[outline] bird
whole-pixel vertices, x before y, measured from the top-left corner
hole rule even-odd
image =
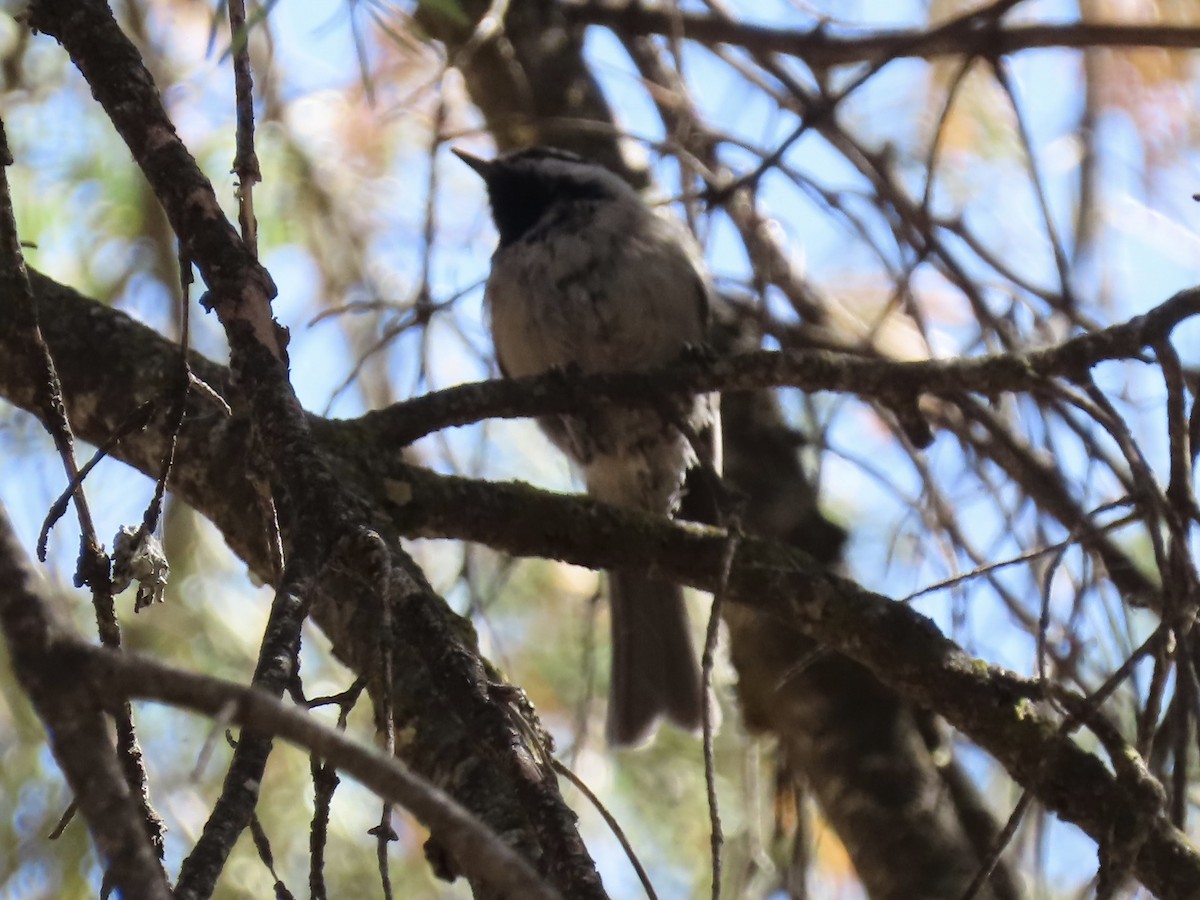
[[[629,184],[608,169],[563,150],[537,146],[484,160],[456,148],[453,152],[484,179],[498,239],[483,297],[501,375],[514,378],[568,370],[589,373],[637,372],[664,366],[705,343],[711,286],[697,247],[682,223],[655,213]],[[715,394],[667,396],[662,404],[632,408],[599,401],[578,414],[541,416],[537,422],[547,436],[580,469],[589,496],[620,507],[667,515],[678,510],[687,470],[700,464],[698,450],[678,426],[703,437],[703,455],[719,468],[719,401]],[[611,632],[611,671],[605,737],[614,748],[646,744],[663,718],[690,732],[700,729],[705,701],[682,588],[674,582],[641,573],[617,570],[608,574]]]

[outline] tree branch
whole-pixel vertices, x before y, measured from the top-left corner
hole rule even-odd
[[[921,614],[825,570],[797,550],[746,536],[740,543],[729,574],[727,599],[763,613],[816,639],[820,645],[855,659],[910,701],[940,714],[962,733],[996,758],[1017,782],[1035,794],[1046,807],[1102,843],[1115,823],[1114,810],[1145,823],[1149,834],[1137,857],[1136,875],[1152,892],[1165,897],[1188,898],[1200,873],[1200,856],[1168,819],[1159,796],[1146,793],[1143,780],[1114,778],[1101,760],[1079,747],[1038,705],[1043,698],[1042,685],[970,657]],[[629,568],[712,591],[720,582],[726,537],[720,530],[663,521],[578,498],[570,498],[515,484],[489,484],[396,467],[397,474],[381,486],[398,504],[397,520],[409,535],[473,540],[520,556],[544,556],[594,568]],[[1123,761],[1143,766],[1131,747]]]
[[[270,316],[274,285],[221,213],[213,189],[175,133],[140,57],[100,0],[37,0],[28,11],[31,25],[59,38],[125,141],[164,208],[188,256],[198,265],[209,287],[209,302],[225,326],[238,388],[235,411],[247,414],[252,427],[251,453],[268,475],[287,555],[303,559],[321,575],[312,615],[333,641],[338,655],[369,682],[374,697],[388,689],[396,699],[397,729],[407,733],[403,751],[416,769],[454,794],[539,867],[551,883],[573,897],[602,897],[603,888],[550,767],[529,762],[540,759],[539,748],[528,746],[528,736],[541,733],[535,722],[521,721],[505,703],[493,699],[488,686],[502,679],[481,660],[472,634],[431,589],[419,568],[394,542],[389,547],[394,578],[385,596],[344,570],[338,553],[357,535],[374,527],[377,513],[363,496],[350,493],[331,470],[331,460],[317,445],[287,377],[285,335]],[[394,684],[381,684],[377,653],[381,639],[393,643],[389,651],[397,661]],[[381,604],[393,604],[392,629],[380,637]],[[461,860],[447,858],[449,875],[465,870]],[[486,895],[488,885],[474,885]]]
[[[171,893],[147,828],[139,799],[127,781],[103,711],[112,699],[96,695],[90,683],[60,666],[63,647],[81,643],[45,593],[44,582],[27,561],[11,529],[4,508],[0,504],[0,622],[18,679],[47,731],[50,747],[71,789],[104,865],[106,881],[118,889],[123,897],[170,900]]]
[[[418,776],[396,759],[349,739],[344,733],[322,724],[306,712],[284,704],[259,689],[180,670],[138,655],[113,653],[79,642],[64,651],[61,662],[72,670],[80,670],[94,683],[130,699],[152,700],[226,719],[263,734],[280,737],[309,751],[361,783],[379,796],[408,810],[460,861],[466,875],[476,883],[488,885],[497,897],[554,899],[561,895],[547,885],[530,865],[475,816],[440,789]]]
[[[1191,50],[1200,44],[1200,28],[1129,23],[1099,23],[1033,24],[981,29],[967,28],[947,31],[936,26],[928,30],[913,29],[875,30],[861,37],[832,35],[822,22],[807,29],[791,29],[749,24],[715,16],[649,7],[640,3],[596,2],[592,0],[563,0],[562,6],[570,22],[580,25],[597,25],[627,36],[673,36],[681,33],[683,38],[708,46],[727,45],[742,48],[754,54],[780,54],[796,57],[816,68],[871,62],[883,58],[935,58],[954,55],[1000,56],[1033,49],[1146,48]]]
[[[271,317],[270,302],[277,292],[272,280],[225,217],[212,186],[177,135],[161,101],[153,79],[134,44],[121,31],[106,3],[95,0],[37,0],[29,5],[27,16],[30,27],[54,37],[63,45],[129,149],[162,206],[181,245],[182,254],[198,266],[209,289],[208,305],[217,311],[235,346],[239,337],[253,340],[282,360],[286,338]]]
[[[1027,708],[1029,683],[991,677],[1000,671],[977,666],[918,616],[897,634],[907,640],[932,629],[940,643],[927,633],[920,650],[936,654],[918,665],[903,654],[892,656],[884,645],[885,630],[874,629],[896,610],[874,594],[856,605],[849,583],[836,582],[774,545],[758,544],[743,549],[738,565],[748,603],[756,590],[779,589],[783,598],[807,591],[807,601],[779,601],[779,605],[763,601],[764,613],[799,623],[803,629],[833,647],[854,646],[843,651],[861,661],[922,704],[958,701],[952,721],[994,752],[1017,775],[1051,795],[1061,790],[1067,797],[1055,799],[1062,807],[1083,816],[1099,817],[1099,827],[1105,826],[1107,813],[1090,805],[1093,797],[1125,803],[1119,808],[1150,824],[1153,833],[1138,857],[1139,872],[1152,870],[1157,862],[1170,861],[1176,833],[1160,831],[1161,814],[1130,783],[1110,777],[1099,760],[1072,746],[1069,740],[1045,733],[1054,723]],[[261,384],[253,384],[248,400],[252,408],[267,415],[259,417],[278,486],[290,503],[293,518],[289,543],[301,551],[313,549],[321,562],[332,557],[337,538],[349,532],[352,523],[373,523],[387,532],[461,534],[485,523],[466,523],[452,519],[467,510],[484,518],[491,536],[480,535],[501,547],[514,529],[513,510],[535,519],[541,500],[523,494],[512,497],[496,495],[487,486],[450,480],[421,482],[425,475],[392,468],[389,484],[394,522],[388,523],[377,507],[381,480],[373,467],[381,464],[342,444],[357,433],[352,426],[305,421],[286,387],[286,377],[255,349],[238,343],[231,332],[236,364],[251,372],[268,374]],[[689,567],[685,557],[670,557],[671,542],[684,540],[674,530],[659,532],[660,524],[632,518],[613,520],[603,518],[611,513],[574,505],[555,520],[571,527],[569,534],[549,534],[544,521],[538,535],[525,535],[526,552],[622,555],[625,564],[650,567],[661,565],[666,573]],[[446,702],[442,693],[435,704],[421,697],[418,681],[438,668],[421,643],[433,635],[436,646],[464,650],[462,640],[447,632],[445,616],[415,570],[404,568],[411,579],[393,600],[418,623],[413,634],[396,635],[420,675],[403,689],[413,715],[422,710],[436,714],[436,705]],[[369,670],[371,659],[362,619],[354,623],[354,606],[328,599],[318,606],[317,618],[348,642],[338,649]],[[269,329],[261,316],[266,287],[257,283],[252,272],[222,273],[217,266],[214,275],[226,277],[226,286],[250,290],[255,311],[242,320],[243,311],[235,302],[221,314],[230,320],[250,327],[270,354]],[[467,689],[454,699],[471,703],[480,699],[469,695],[486,691],[487,674],[472,663],[449,674],[466,675]],[[1002,378],[1027,378],[1028,355],[1009,359]],[[615,543],[623,529],[650,541],[640,550]],[[312,445],[310,427],[340,455],[340,460]],[[418,749],[422,754],[444,749],[432,738]],[[489,736],[502,738],[506,730],[491,718]],[[485,508],[489,504],[505,510],[507,518],[495,519]],[[1067,368],[1054,374],[1072,377],[1070,353],[1060,358]],[[465,498],[475,504],[453,510],[444,504]],[[859,617],[859,622],[829,622],[830,608],[834,617]],[[779,573],[756,571],[759,564],[782,566]],[[581,542],[564,550],[553,549],[568,538]],[[472,707],[481,717],[489,713],[486,702]],[[1184,863],[1194,859],[1186,845],[1181,844]],[[1081,759],[1090,761],[1091,767],[1074,772]],[[703,548],[686,544],[688,553],[703,554]],[[427,760],[435,768],[447,765],[446,759]],[[1096,349],[1085,342],[1079,345],[1087,356]],[[703,582],[712,576],[701,572],[690,577]],[[538,791],[533,785],[525,796],[532,800]],[[1052,775],[1046,775],[1040,767],[1044,758]],[[360,591],[353,599],[362,601],[370,595]],[[398,557],[398,568],[411,565]],[[201,472],[198,477],[211,479],[213,474]],[[1018,722],[1033,723],[1022,731]],[[941,677],[945,685],[929,681]],[[372,448],[378,458],[380,444]],[[225,300],[218,296],[218,310]]]
[[[1093,366],[1106,361],[1139,358],[1145,348],[1167,337],[1180,322],[1200,313],[1200,287],[1181,291],[1147,313],[1120,324],[1079,335],[1054,346],[1036,350],[940,360],[902,361],[829,351],[760,351],[703,359],[691,358],[648,373],[605,374],[551,373],[547,375],[458,385],[364,414],[357,422],[382,443],[402,446],[442,428],[466,425],[488,418],[514,418],[571,412],[602,397],[628,405],[653,405],[663,394],[793,387],[809,393],[831,391],[877,400],[885,405],[908,408],[923,394],[956,399],[969,392],[991,397],[1004,393],[1040,391],[1048,378],[1082,379]]]
[[[111,863],[110,876],[125,897],[170,899],[171,893],[143,827],[137,803],[122,778],[100,709],[136,699],[156,700],[239,724],[259,734],[280,736],[320,757],[383,797],[406,808],[459,859],[470,877],[495,889],[497,897],[552,899],[561,896],[546,885],[529,865],[481,822],[440,789],[417,776],[399,762],[320,723],[307,712],[284,704],[264,690],[182,671],[139,655],[89,645],[54,613],[54,603],[20,549],[0,507],[0,618],[19,676],[49,732],[54,752],[71,784],[98,846]]]
[[[743,539],[729,579],[730,600],[792,626],[857,660],[910,700],[937,712],[998,759],[1013,777],[1049,808],[1100,840],[1117,816],[1137,811],[1136,801],[1096,757],[1082,750],[1036,707],[1040,686],[969,657],[919,614],[825,571],[798,551],[749,537]],[[479,541],[514,554],[544,556],[599,568],[637,568],[711,590],[719,576],[725,540],[720,531],[672,523],[518,485],[500,485],[440,476],[409,467],[361,440],[358,425],[312,419],[315,433],[334,461],[337,477],[357,496],[387,498],[391,522],[382,533]],[[77,386],[71,368],[64,369],[64,388],[73,424],[80,437],[97,442],[116,416],[100,411],[96,400],[115,389],[94,376],[106,370],[131,383],[177,358],[175,345],[120,313],[58,288],[53,304],[43,316],[47,340],[58,359],[78,353],[85,361],[107,351],[112,363]],[[1150,817],[1150,836],[1138,855],[1136,874],[1150,889],[1166,897],[1185,897],[1200,874],[1200,857],[1159,812]],[[244,534],[245,504],[225,506],[221,495],[236,463],[226,454],[216,457],[180,452],[181,470],[174,489],[228,534]],[[0,303],[0,392],[18,402],[32,400],[32,390],[10,361],[15,332]],[[152,429],[123,441],[115,454],[154,476],[159,458],[145,449],[164,439]],[[331,613],[316,618],[338,647],[357,645],[350,622]],[[203,454],[196,423],[185,423],[180,445]],[[399,695],[418,701],[430,684],[422,680],[404,682]],[[194,369],[220,385],[226,377],[220,367],[201,359]],[[34,277],[35,291],[56,291],[42,278]],[[264,547],[257,558],[260,571],[270,572]],[[122,364],[126,354],[136,354],[138,365]],[[407,646],[421,645],[424,635],[415,634]],[[119,395],[127,405],[137,389]]]

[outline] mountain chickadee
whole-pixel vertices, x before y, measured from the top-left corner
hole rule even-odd
[[[710,292],[697,251],[683,226],[653,213],[630,186],[610,171],[564,151],[533,147],[488,161],[453,151],[485,180],[499,239],[485,293],[497,360],[507,377],[534,376],[556,368],[577,367],[585,373],[648,370],[671,362],[705,339]],[[612,667],[606,736],[613,745],[639,744],[649,737],[660,715],[691,731],[699,728],[704,699],[681,588],[673,583],[623,571],[609,575],[612,628]],[[656,407],[624,408],[601,402],[581,414],[538,418],[546,435],[581,468],[589,495],[603,502],[664,514],[674,511],[680,500],[686,470],[697,462],[692,444],[663,416],[666,409],[719,448],[717,395],[672,396]]]

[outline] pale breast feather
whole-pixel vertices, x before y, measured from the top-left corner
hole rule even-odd
[[[498,250],[486,292],[492,330],[502,372],[515,377],[539,373],[553,367],[574,364],[586,371],[638,370],[675,360],[685,345],[703,341],[703,318],[696,315],[696,304],[706,304],[704,284],[680,227],[643,208],[613,203],[596,203],[579,218],[580,228],[570,228],[560,213],[555,228]]]

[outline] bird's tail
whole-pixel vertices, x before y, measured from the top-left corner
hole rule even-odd
[[[614,571],[609,578],[612,627],[612,665],[607,725],[607,738],[613,746],[637,745],[649,737],[657,720],[664,716],[686,730],[695,731],[701,726],[703,697],[700,672],[692,642],[682,590],[677,584]]]

